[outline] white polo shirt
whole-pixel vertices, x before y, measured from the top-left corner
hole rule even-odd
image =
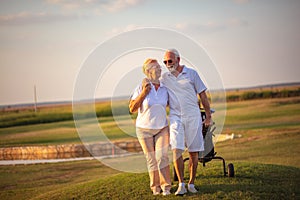
[[[168,103],[168,99],[169,97],[167,88],[162,85],[164,84],[160,84],[160,86],[156,92],[155,87],[151,82],[151,89],[149,93],[145,98],[141,106],[138,110],[138,115],[136,121],[136,127],[148,129],[161,129],[167,126],[168,124],[166,115],[166,107]],[[142,85],[139,85],[135,90],[131,98],[133,100],[137,98],[138,96],[142,91]]]
[[[169,96],[170,116],[174,115],[181,116],[192,116],[199,115],[200,111],[199,110],[198,98],[197,94],[201,93],[207,89],[203,82],[196,71],[194,69],[188,68],[184,65],[182,72],[176,77],[168,71],[162,75],[161,82],[164,86],[168,88],[169,92]]]

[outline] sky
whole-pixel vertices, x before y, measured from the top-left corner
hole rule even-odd
[[[122,0],[111,1],[105,0],[0,0],[0,105],[5,105],[34,102],[34,86],[36,86],[38,102],[67,101],[72,100],[77,78],[82,71],[82,67],[99,45],[111,40],[124,32],[150,27],[154,27],[176,32],[186,36],[201,46],[215,65],[225,89],[239,88],[281,83],[299,82],[300,68],[300,1],[296,0],[188,0],[184,1],[174,0]],[[130,86],[122,88],[122,92],[113,95],[126,95],[132,93],[132,85],[136,85],[143,76],[140,68],[144,60],[148,57],[156,57],[162,66],[163,51],[155,50],[140,49],[114,59],[106,70],[103,76],[99,76],[95,93],[95,98],[109,97],[114,92],[112,88],[120,85],[121,80],[131,81]],[[99,54],[99,66],[103,59]],[[118,45],[113,45],[108,48],[118,48]],[[184,58],[184,51],[178,49],[181,54]],[[171,48],[178,47],[175,42]]]

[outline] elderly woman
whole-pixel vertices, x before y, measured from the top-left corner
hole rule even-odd
[[[136,121],[136,134],[141,145],[147,161],[147,165],[150,179],[150,187],[154,195],[160,194],[161,190],[163,191],[162,195],[169,195],[171,186],[168,152],[169,144],[169,133],[168,124],[166,116],[166,107],[168,103],[168,93],[167,88],[160,84],[159,79],[161,75],[161,67],[155,59],[148,59],[144,62],[143,71],[147,78],[143,79],[142,84],[138,86],[132,96],[129,104],[130,112],[139,112]]]

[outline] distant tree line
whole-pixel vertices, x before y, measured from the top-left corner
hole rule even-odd
[[[300,88],[296,89],[286,89],[275,91],[271,90],[259,91],[250,91],[244,92],[240,94],[235,94],[227,95],[226,99],[228,100],[226,101],[240,101],[258,99],[279,98],[292,97],[300,96]]]
[[[16,126],[49,123],[64,121],[74,120],[73,111],[62,109],[54,111],[41,110],[35,114],[34,110],[9,110],[11,111],[0,110],[0,128]],[[237,92],[226,96],[226,99],[228,102],[233,101],[241,101],[257,99],[279,98],[300,96],[300,88],[296,89],[269,90],[255,91],[246,91],[242,93]],[[92,118],[96,116],[97,118],[115,116],[121,115],[125,115],[129,114],[128,102],[124,102],[111,106],[109,101],[109,103],[102,103],[98,104],[93,112],[87,109],[88,110],[83,109],[81,113],[76,114],[77,119],[85,119]],[[214,102],[221,101],[217,96],[214,96]],[[136,117],[136,113],[131,116],[134,118]]]
[[[0,110],[0,128],[4,128],[8,127],[28,125],[39,124],[52,123],[57,122],[74,120],[74,117],[72,111],[62,108],[63,109],[52,111],[44,110],[42,109],[36,113],[32,109],[24,110],[9,110],[11,111]],[[83,108],[82,113],[76,113],[76,119],[87,119],[92,118],[96,116],[98,118],[103,117],[107,117],[123,115],[129,114],[128,104],[126,103],[118,104],[112,107],[109,103],[105,103],[97,105],[94,111],[87,109]],[[90,108],[90,104],[86,107]]]

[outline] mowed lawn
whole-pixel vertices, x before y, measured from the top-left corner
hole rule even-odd
[[[47,145],[72,144],[76,144],[81,143],[75,124],[73,120],[67,121],[48,123],[29,125],[17,126],[5,128],[0,128],[0,147],[17,146],[24,146]],[[117,124],[112,117],[101,117],[97,119],[102,130],[105,134],[110,140],[123,140],[132,139],[135,134],[135,130],[134,123],[133,119],[126,117],[119,116]],[[90,124],[93,127],[94,120],[89,119],[85,119],[79,122],[88,128]],[[98,129],[92,131],[91,136],[96,134],[92,132],[100,131]],[[122,122],[122,126],[121,128],[117,125]],[[123,130],[125,126],[125,131]]]
[[[206,164],[206,168],[199,165],[196,181],[196,185],[199,190],[198,194],[187,194],[184,198],[172,195],[167,197],[153,197],[149,189],[149,179],[147,173],[135,174],[121,172],[110,168],[104,165],[97,160],[51,164],[21,165],[11,166],[0,166],[0,199],[295,199],[300,199],[300,191],[298,186],[300,182],[300,162],[299,158],[300,150],[300,98],[287,98],[231,102],[227,103],[227,114],[223,134],[232,134],[239,135],[243,137],[216,143],[216,152],[226,160],[226,164],[233,163],[235,168],[235,178],[224,177],[222,173],[222,163],[218,161],[212,161]],[[77,135],[75,127],[72,121],[6,128],[1,129],[0,138],[1,146],[28,145],[39,145],[80,142]],[[102,127],[107,126],[107,130],[113,130],[110,137],[114,139],[123,139],[130,138],[129,134],[115,132],[118,128],[112,118],[100,118]],[[173,181],[172,193],[175,192],[177,182]],[[184,178],[188,178],[187,165]],[[133,125],[128,125],[129,130]],[[128,119],[124,117],[124,123]]]
[[[240,102],[233,102],[228,104],[227,114],[223,133],[241,135],[243,137],[229,141],[217,143],[216,147],[216,151],[222,151],[222,155],[228,159],[249,161],[265,163],[273,163],[291,166],[300,167],[300,102],[300,98],[288,98],[284,99],[257,100]]]

